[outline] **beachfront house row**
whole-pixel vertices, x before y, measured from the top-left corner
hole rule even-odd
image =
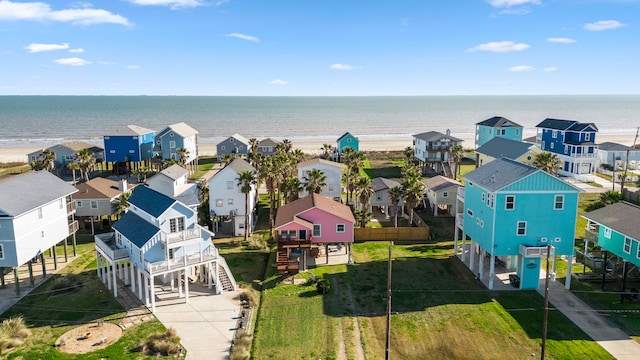
[[[348,132],[346,132],[338,138],[336,142],[336,151],[341,155],[345,148],[350,147],[355,151],[359,151],[359,139],[353,135]]]
[[[434,216],[438,216],[438,214],[441,210],[452,216],[455,216],[456,199],[458,190],[462,185],[460,182],[440,175],[423,180],[426,189],[424,197],[432,211]]]
[[[250,148],[250,141],[244,137],[238,134],[234,134],[220,142],[216,146],[218,160],[222,160],[226,155],[230,154],[238,156],[239,155],[248,155]]]
[[[105,160],[103,148],[81,141],[66,142],[68,143],[59,144],[46,148],[55,154],[54,169],[63,172],[71,172],[71,170],[67,170],[66,167],[69,163],[73,163],[76,159],[79,151],[87,148],[94,156],[97,163],[101,163]],[[28,156],[29,163],[40,159],[45,149],[41,149],[26,155]]]
[[[596,244],[603,250],[611,252],[616,256],[640,268],[640,229],[637,224],[640,217],[640,206],[625,202],[618,202],[586,213],[581,216],[587,220],[585,240]]]
[[[243,236],[245,232],[245,195],[241,190],[241,186],[239,182],[239,178],[242,172],[249,171],[255,174],[257,170],[242,158],[236,158],[210,178],[208,182],[209,190],[209,209],[212,217],[218,217],[229,218],[233,220],[233,234],[236,236]],[[248,223],[249,235],[253,230],[255,223],[255,209],[257,198],[256,184],[253,184],[248,194]]]
[[[401,187],[400,182],[382,177],[376,177],[371,181],[374,192],[370,199],[370,207],[378,207],[382,213],[384,213],[387,217],[394,216],[398,211],[398,216],[401,217],[404,215],[404,201],[401,196],[396,208],[394,207],[391,196],[389,194],[389,189],[396,187]]]
[[[304,183],[304,179],[311,170],[316,169],[322,172],[327,177],[326,185],[322,190],[321,195],[336,200],[340,200],[342,193],[341,177],[343,169],[347,168],[343,164],[319,158],[316,158],[297,164],[298,178],[302,184]]]
[[[475,143],[475,148],[478,148],[494,138],[503,138],[521,142],[523,138],[523,127],[520,125],[506,118],[496,116],[477,123],[476,122]]]
[[[640,149],[613,142],[605,142],[598,145],[597,156],[598,167],[602,167],[604,165],[616,170],[624,170],[626,165],[627,170],[640,170]]]
[[[479,280],[487,280],[489,290],[493,288],[496,275],[495,268],[497,263],[516,273],[520,280],[520,289],[537,289],[541,272],[541,258],[547,258],[547,245],[552,245],[553,272],[555,272],[557,256],[565,255],[572,264],[579,189],[544,171],[506,158],[495,160],[464,175],[465,183],[464,190],[458,192],[456,227],[454,242],[455,252],[474,274],[478,274]],[[484,260],[490,258],[488,280],[485,271]],[[569,289],[571,276],[569,269],[565,285]],[[458,242],[458,231],[462,232],[462,244]],[[469,245],[465,239],[468,235],[471,240]]]
[[[155,138],[156,144],[154,150],[162,160],[180,160],[181,154],[178,150],[183,148],[187,151],[181,156],[185,156],[183,163],[188,167],[195,164],[198,156],[197,139],[198,131],[182,121],[181,122],[170,125],[156,134]]]
[[[313,193],[282,206],[278,210],[274,228],[278,237],[277,264],[278,272],[295,272],[306,269],[305,261],[306,257],[306,251],[313,246],[324,246],[328,264],[329,244],[337,244],[345,248],[350,262],[350,247],[354,240],[354,229],[355,219],[349,206],[317,194]],[[296,261],[297,257],[303,260],[300,262]]]
[[[155,142],[155,131],[134,125],[128,125],[117,129],[110,133],[103,136],[105,157],[106,161],[112,163],[124,163],[144,161],[153,158],[153,150]]]
[[[214,287],[217,294],[227,291],[234,291],[236,287],[235,281],[227,265],[212,242],[213,234],[197,224],[197,212],[187,206],[144,185],[135,187],[128,201],[130,205],[127,211],[113,226],[114,232],[94,235],[98,276],[117,297],[117,279],[122,280],[155,314],[157,285],[170,285],[172,292],[178,287],[178,296],[189,302],[189,283],[205,284],[210,290]]]
[[[31,171],[20,175],[0,177],[0,267],[7,269],[13,268],[15,278],[18,278],[19,267],[27,263],[31,275],[33,260],[41,260],[43,276],[47,276],[44,258],[45,251],[50,250],[53,255],[55,265],[57,268],[57,258],[55,246],[64,241],[65,260],[67,256],[67,238],[73,235],[73,245],[75,254],[75,233],[78,228],[78,224],[74,217],[76,207],[71,196],[78,190],[44,169],[40,171]],[[19,296],[19,284],[16,284],[17,295]],[[31,276],[30,281],[33,286],[35,278]]]
[[[267,138],[260,141],[259,142],[256,151],[266,156],[269,156],[274,154],[276,146],[281,143],[270,138]]]
[[[578,178],[576,179],[588,180],[596,170],[598,145],[595,144],[596,136],[598,129],[594,123],[581,123],[577,121],[548,118],[536,125],[537,130],[536,141],[540,146],[542,150],[556,154],[562,163],[561,167],[558,171],[559,175]]]
[[[450,130],[447,130],[445,134],[436,131],[432,131],[413,135],[414,157],[420,161],[424,172],[433,172],[437,174],[443,174],[448,177],[452,177],[450,164],[453,160],[452,151],[453,147],[457,145],[462,145],[463,140],[454,137],[450,135]]]
[[[499,158],[508,158],[524,164],[532,165],[537,155],[543,152],[536,144],[499,137],[497,137],[490,140],[475,150],[476,160],[476,167],[479,167]]]
[[[197,183],[188,183],[189,171],[181,166],[176,164],[174,164],[161,171],[147,180],[147,183],[150,188],[176,200],[177,200],[195,210],[200,205],[201,199]]]
[[[74,199],[76,203],[76,215],[81,221],[80,227],[84,229],[90,228],[93,235],[96,229],[102,230],[110,225],[113,218],[118,215],[116,207],[114,205],[120,196],[124,193],[130,192],[133,186],[128,185],[126,179],[116,181],[99,177],[97,177],[86,182],[75,185],[78,191],[74,195]],[[105,217],[106,225],[101,221]]]

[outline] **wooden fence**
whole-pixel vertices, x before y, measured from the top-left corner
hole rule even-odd
[[[354,228],[354,239],[356,242],[371,241],[398,241],[402,240],[417,241],[429,241],[429,227],[399,227],[397,228]]]
[[[622,196],[625,201],[629,201],[638,204],[640,204],[640,191],[632,192],[628,190],[630,189],[625,188],[624,187]]]

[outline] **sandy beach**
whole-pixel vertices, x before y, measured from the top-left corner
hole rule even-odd
[[[409,146],[412,146],[412,139],[404,140],[376,140],[360,141],[360,151],[399,151],[404,149]],[[42,149],[37,147],[0,147],[0,162],[27,162],[27,154]],[[598,143],[611,142],[619,143],[629,146],[633,145],[634,139],[634,135],[597,135]],[[323,142],[319,141],[317,142],[293,142],[294,148],[299,148],[304,152],[311,155],[321,155]],[[215,155],[216,151],[216,144],[212,143],[199,143],[199,156],[208,156]],[[463,148],[468,149],[473,148],[474,144],[473,139],[463,139]]]

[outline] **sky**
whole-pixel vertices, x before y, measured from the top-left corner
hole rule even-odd
[[[640,94],[640,0],[279,0],[154,0],[36,1],[0,0],[0,95],[208,95],[231,96],[392,96],[415,95],[525,95],[548,94]]]

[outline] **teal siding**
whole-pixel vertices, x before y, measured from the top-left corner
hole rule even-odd
[[[551,191],[572,192],[577,193],[577,189],[574,187],[545,172],[538,171],[521,180],[515,182],[501,189],[500,192],[517,191],[534,191]]]
[[[500,137],[509,139],[517,141],[522,141],[523,136],[522,135],[523,129],[519,127],[493,127],[480,125],[476,125],[476,147],[479,147],[483,145],[487,142],[495,137]],[[501,134],[503,130],[506,134]],[[498,130],[500,131],[500,135],[498,135]]]
[[[638,248],[640,244],[639,240],[628,237],[612,229],[610,238],[606,238],[604,235],[604,231],[606,227],[601,225],[599,228],[598,245],[602,248],[611,252],[636,266],[640,266],[640,258],[638,258]],[[631,248],[629,253],[624,251],[625,242],[625,238],[631,238]]]
[[[465,189],[464,229],[466,234],[470,236],[475,241],[479,243],[484,249],[491,249],[493,234],[494,209],[487,205],[486,199],[489,194],[483,189],[477,186],[469,186],[467,182]],[[468,211],[470,208],[473,213],[472,217]],[[482,194],[484,194],[484,201]]]
[[[345,148],[350,147],[354,149],[355,151],[359,151],[359,142],[358,138],[349,133],[345,133],[337,142],[337,151],[341,154]]]

